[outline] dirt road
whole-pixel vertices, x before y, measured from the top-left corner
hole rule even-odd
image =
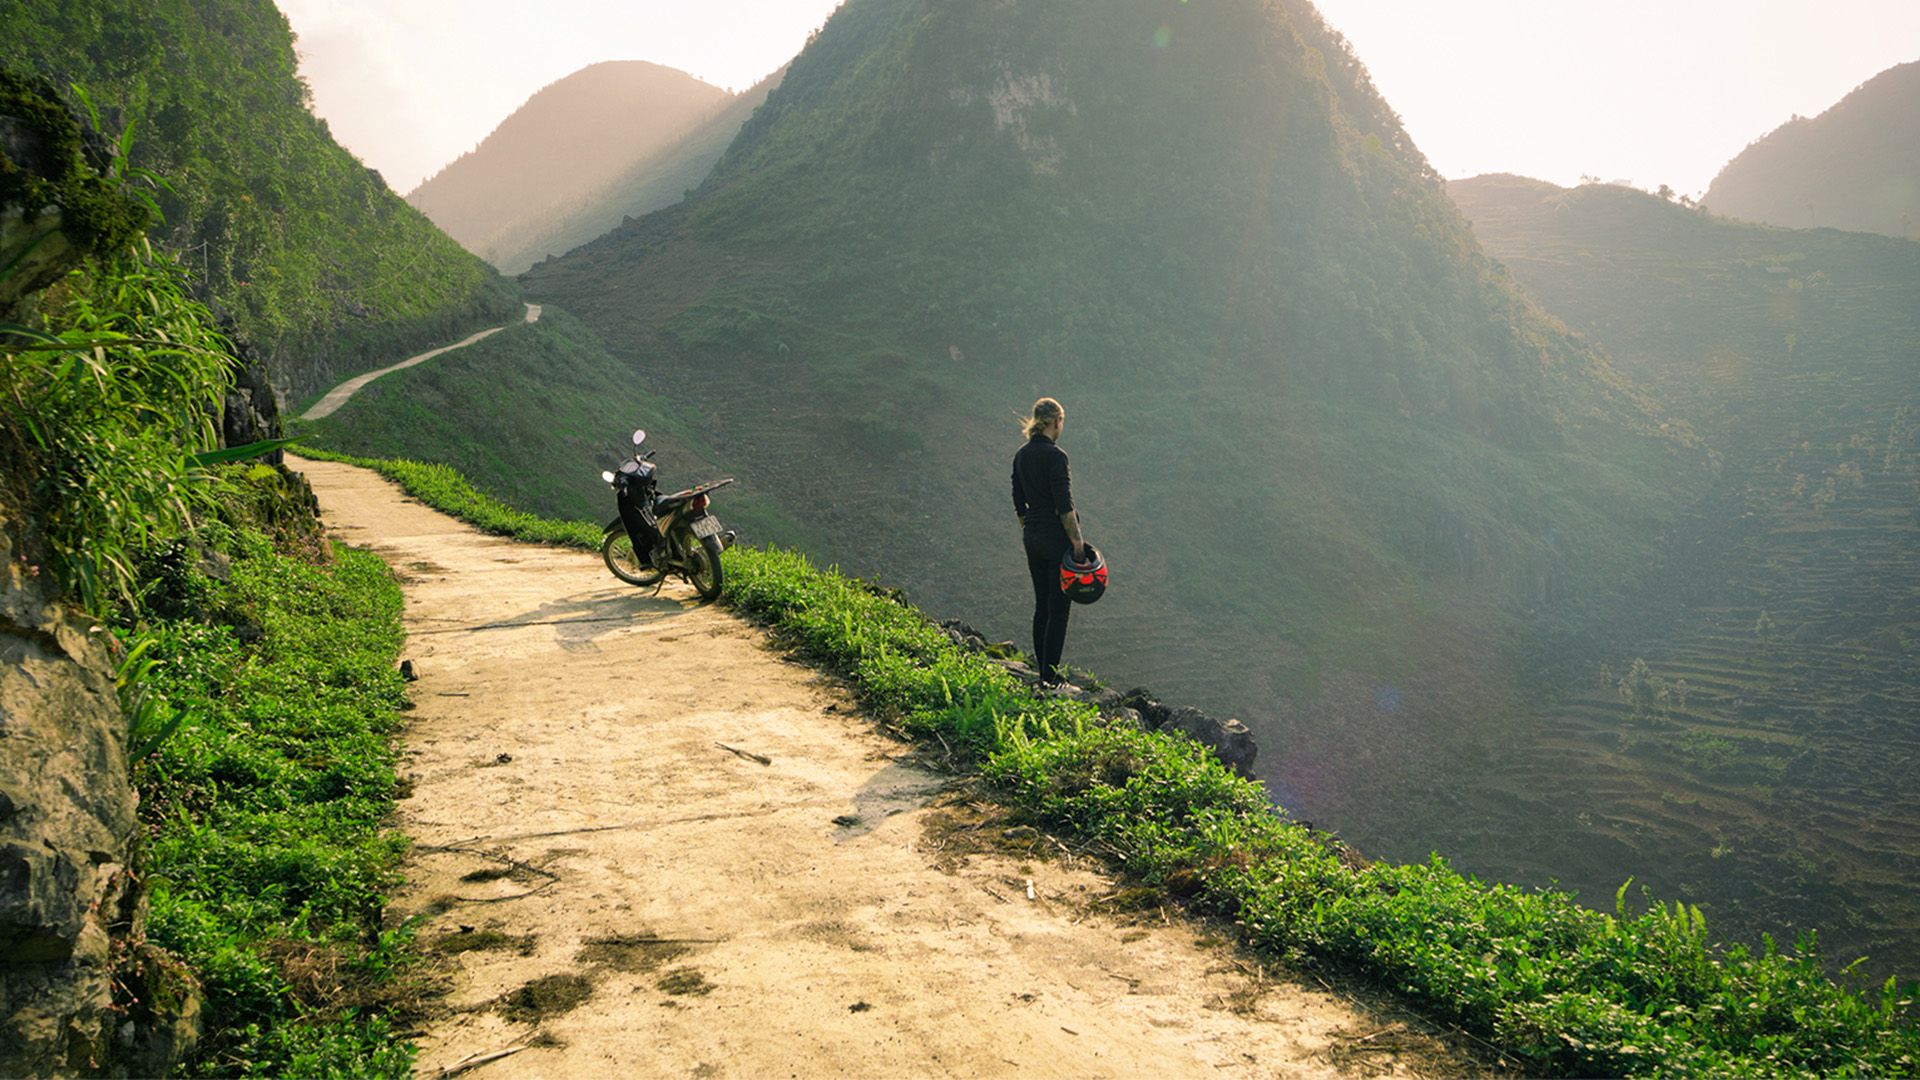
[[[299,419],[316,420],[332,415],[365,386],[386,375],[418,365],[451,351],[470,346],[509,327],[501,326],[479,331],[456,343],[424,352],[387,367],[363,374],[345,381],[331,390],[311,406]],[[539,321],[542,309],[541,305],[527,303],[523,322],[529,324]]]
[[[1471,1063],[1327,992],[1264,977],[1254,961],[1207,937],[1207,927],[1158,910],[1125,912],[1127,892],[1047,838],[1000,818],[947,776],[915,766],[910,747],[880,734],[831,680],[783,658],[754,627],[672,585],[659,597],[617,583],[592,555],[494,539],[409,500],[373,472],[303,461],[335,536],[381,553],[403,578],[416,683],[403,771],[416,781],[400,822],[417,844],[397,911],[428,914],[421,940],[453,965],[451,994],[421,1039],[420,1076],[479,1061],[471,1076],[1247,1077],[1471,1072]]]

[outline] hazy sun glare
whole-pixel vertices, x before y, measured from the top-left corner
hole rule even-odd
[[[1920,56],[1920,5],[1909,0],[1834,0],[1816,5],[1725,0],[1619,0],[1543,3],[1532,0],[1320,0],[1320,9],[1350,40],[1419,146],[1449,177],[1508,170],[1570,185],[1586,174],[1698,194],[1738,150],[1794,114],[1817,114],[1872,74]],[[404,192],[474,145],[537,89],[597,60],[642,59],[678,68],[717,85],[743,89],[791,58],[838,0],[709,0],[696,4],[641,0],[576,0],[537,8],[509,0],[278,0],[295,31],[316,107],[340,140]]]

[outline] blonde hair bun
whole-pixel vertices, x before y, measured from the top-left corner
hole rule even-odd
[[[1023,434],[1029,438],[1055,421],[1064,419],[1064,407],[1053,397],[1040,397],[1033,405],[1030,417],[1023,420],[1022,425]]]

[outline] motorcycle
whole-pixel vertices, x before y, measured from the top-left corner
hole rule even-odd
[[[618,579],[637,586],[657,585],[669,573],[679,574],[692,585],[703,601],[717,599],[723,586],[722,551],[733,544],[737,536],[709,512],[709,493],[734,482],[729,478],[666,495],[659,494],[653,451],[636,452],[617,469],[602,471],[602,478],[614,489],[620,516],[607,525],[601,548],[604,563]],[[633,432],[632,443],[638,448],[647,437],[644,430]]]

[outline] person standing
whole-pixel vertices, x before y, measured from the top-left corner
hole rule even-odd
[[[1057,445],[1064,425],[1064,408],[1050,396],[1035,401],[1031,414],[1021,425],[1027,441],[1014,456],[1012,475],[1012,499],[1023,528],[1023,540],[1034,591],[1035,607],[1033,622],[1034,651],[1043,688],[1062,684],[1061,660],[1071,605],[1060,585],[1061,557],[1070,549],[1077,560],[1085,558],[1086,548],[1072,497],[1068,457]]]

